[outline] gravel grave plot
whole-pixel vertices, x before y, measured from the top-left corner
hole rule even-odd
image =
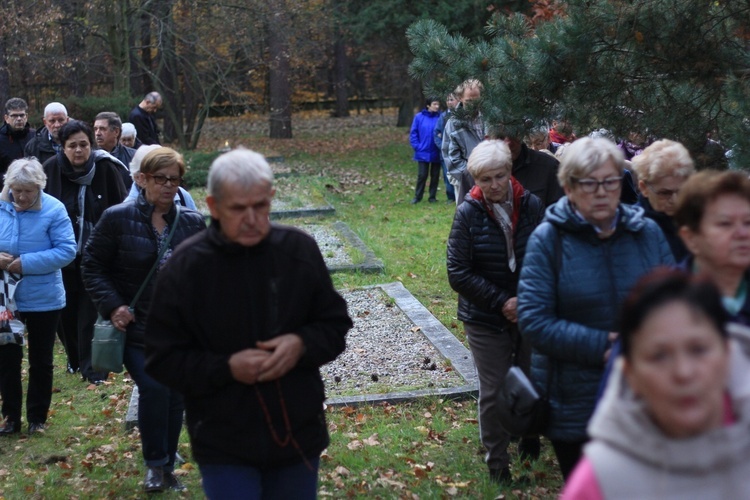
[[[336,265],[345,265],[354,263],[347,252],[345,243],[334,229],[320,224],[306,224],[297,226],[312,236],[316,241],[324,258],[326,264],[329,268]]]
[[[463,378],[455,372],[441,355],[399,307],[379,288],[368,288],[341,292],[348,305],[349,314],[355,324],[347,336],[347,348],[337,359],[320,369],[325,383],[327,397],[334,397],[407,391],[423,389],[454,387],[465,384]]]

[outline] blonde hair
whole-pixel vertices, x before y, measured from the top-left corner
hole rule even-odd
[[[681,143],[667,139],[662,139],[645,148],[641,154],[633,158],[632,165],[640,181],[651,182],[667,176],[673,176],[687,178],[695,172],[694,162],[688,151]]]
[[[459,100],[463,98],[464,93],[466,90],[476,88],[480,90],[480,93],[483,89],[483,84],[479,80],[475,79],[468,79],[457,86],[453,93]]]
[[[179,170],[179,175],[184,176],[186,169],[184,159],[182,155],[173,149],[166,147],[159,147],[159,148],[149,151],[143,159],[140,166],[140,172],[146,174],[152,174],[173,165],[177,165]]]

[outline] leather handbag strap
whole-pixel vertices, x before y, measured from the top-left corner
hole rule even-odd
[[[176,211],[174,222],[155,261],[150,270],[128,308],[132,310],[137,302],[157,267],[162,257],[168,248],[179,221],[181,210],[179,205],[175,205]]]

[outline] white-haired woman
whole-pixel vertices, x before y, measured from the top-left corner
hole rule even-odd
[[[487,451],[486,461],[491,479],[500,482],[510,482],[508,445],[510,437],[499,424],[498,409],[499,390],[505,375],[512,363],[514,351],[518,350],[519,365],[528,370],[530,350],[521,343],[516,325],[517,319],[516,289],[528,239],[535,227],[541,222],[544,212],[544,204],[511,176],[512,158],[508,145],[502,140],[487,140],[477,145],[469,156],[467,169],[475,184],[456,211],[447,246],[447,266],[450,285],[459,294],[458,317],[463,323],[479,376],[479,419],[481,439]],[[539,452],[538,438],[521,441],[519,452],[536,458]]]
[[[44,430],[51,401],[53,374],[53,350],[56,328],[65,300],[61,269],[75,258],[76,246],[73,230],[64,205],[53,197],[43,192],[46,182],[46,176],[40,163],[34,157],[13,161],[4,177],[5,184],[0,196],[0,268],[22,279],[14,292],[18,318],[24,322],[28,332],[29,370],[26,415],[30,434]],[[0,435],[11,435],[21,431],[22,395],[21,368],[23,354],[21,343],[11,342],[0,346],[0,392],[4,421],[0,429]]]
[[[586,425],[593,412],[606,358],[616,334],[616,319],[619,305],[637,279],[659,265],[672,265],[674,260],[664,235],[655,223],[644,216],[643,210],[620,202],[624,165],[623,153],[608,139],[582,138],[569,145],[557,176],[566,195],[548,209],[544,221],[530,237],[518,290],[518,314],[520,330],[532,347],[532,380],[540,391],[548,394],[551,407],[550,421],[546,434],[551,441],[564,477],[568,476],[580,457],[582,447],[587,438]]]
[[[677,196],[680,190],[689,177],[695,172],[694,162],[686,148],[678,142],[666,139],[662,139],[653,143],[642,151],[643,153],[633,158],[632,163],[638,179],[639,195],[638,205],[644,209],[646,217],[655,221],[663,231],[672,251],[676,262],[680,262],[689,256],[688,250],[678,234],[678,229],[673,219],[677,205]]]

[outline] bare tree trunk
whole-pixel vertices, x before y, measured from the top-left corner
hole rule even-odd
[[[413,121],[415,109],[421,108],[421,93],[419,81],[412,80],[409,84],[404,86],[402,94],[400,97],[397,122],[396,127],[409,127]]]
[[[159,48],[158,74],[159,88],[163,97],[163,108],[165,116],[163,130],[163,137],[166,142],[177,140],[182,148],[186,148],[187,144],[183,129],[183,116],[182,101],[179,86],[180,71],[178,68],[172,7],[174,0],[160,0],[155,6],[158,28],[159,38],[157,43]]]
[[[269,12],[268,27],[269,73],[270,110],[270,138],[292,138],[291,76],[288,37],[288,23],[285,0],[281,0],[277,3],[275,11]]]
[[[105,2],[104,7],[105,17],[107,24],[107,40],[109,45],[113,63],[113,90],[115,94],[120,95],[124,94],[129,96],[130,90],[130,57],[129,50],[130,26],[129,19],[130,9],[128,0],[120,0],[116,2]]]
[[[138,97],[141,97],[154,89],[154,83],[151,75],[153,59],[152,61],[151,44],[152,44],[151,31],[150,14],[144,13],[139,17],[141,46],[141,63],[144,70],[142,74]]]
[[[7,48],[7,42],[6,37],[0,35],[0,96],[6,96],[10,97],[11,90],[10,89],[10,76],[8,71]]]
[[[67,65],[63,72],[69,87],[70,94],[80,98],[84,95],[85,85],[85,69],[82,63],[82,58],[85,57],[84,27],[79,20],[86,19],[85,4],[82,0],[58,0],[64,17],[60,21],[62,36],[64,57]]]
[[[346,46],[343,39],[343,35],[337,29],[336,38],[334,45],[334,79],[335,77],[334,87],[336,99],[335,117],[346,117],[350,116],[349,109],[347,81],[348,65],[348,60],[346,50]]]

